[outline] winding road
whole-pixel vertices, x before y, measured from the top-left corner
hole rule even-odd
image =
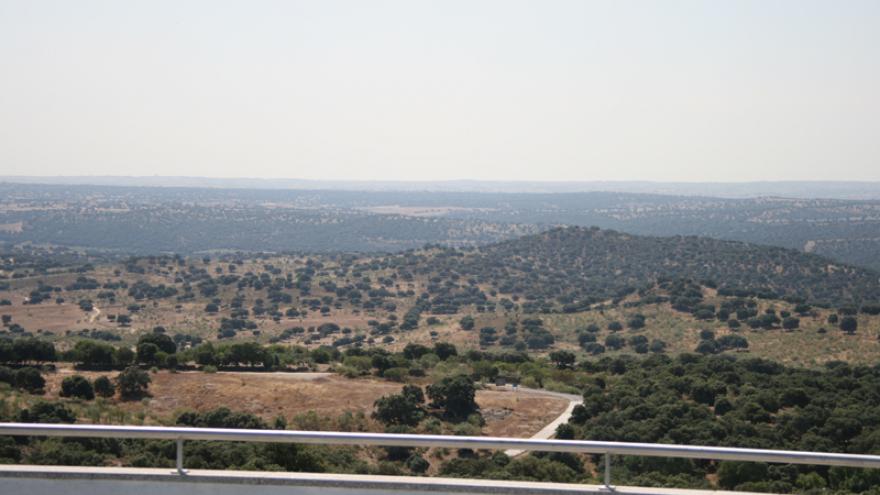
[[[508,386],[503,387],[495,387],[496,390],[507,390],[513,393],[522,394],[539,395],[547,397],[561,398],[569,401],[568,405],[562,414],[546,425],[539,431],[530,437],[533,439],[549,439],[553,437],[558,426],[567,422],[570,418],[575,406],[582,404],[583,400],[582,396],[549,391],[541,389],[537,389],[522,387],[513,388]],[[514,449],[505,450],[505,454],[511,457],[515,457],[524,453],[526,451]]]

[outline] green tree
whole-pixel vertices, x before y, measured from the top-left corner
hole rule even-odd
[[[144,342],[137,345],[137,362],[149,365],[154,365],[159,364],[159,355],[161,351],[158,346],[150,342]]]
[[[75,375],[64,378],[62,382],[60,395],[63,397],[72,397],[81,398],[86,400],[90,400],[94,399],[95,395],[93,387],[89,380],[80,375]]]
[[[26,367],[16,370],[13,374],[15,386],[31,393],[42,393],[45,386],[45,380],[38,369],[33,367]]]
[[[471,379],[465,375],[456,375],[449,377],[445,377],[441,381],[427,386],[427,395],[432,401],[430,406],[443,409],[445,417],[455,420],[463,420],[471,414],[477,413],[479,409],[475,401],[475,388]]]
[[[154,344],[158,349],[168,354],[172,354],[176,353],[177,347],[173,340],[167,335],[163,333],[155,333],[146,334],[140,337],[137,344],[139,348],[142,344],[149,343]]]
[[[151,380],[148,374],[139,368],[133,366],[127,368],[118,375],[116,379],[118,390],[119,388],[120,396],[123,400],[136,400],[146,395]]]
[[[475,323],[474,317],[468,315],[461,318],[459,322],[462,329],[465,330],[473,330]]]
[[[605,346],[610,349],[614,350],[618,350],[625,346],[626,343],[624,338],[620,336],[615,334],[611,334],[606,337],[605,342]]]
[[[840,321],[839,326],[841,330],[850,335],[854,334],[858,327],[858,323],[857,319],[853,316],[844,316]]]
[[[136,356],[134,351],[127,347],[121,347],[116,350],[114,358],[114,364],[121,366],[128,366],[132,364],[135,360]]]
[[[418,359],[431,351],[429,348],[423,345],[414,343],[408,343],[403,350],[403,355],[406,359],[411,360]]]
[[[102,397],[108,398],[115,395],[115,386],[111,380],[103,375],[95,379],[93,387],[95,392]]]
[[[701,354],[714,354],[719,352],[719,346],[715,340],[701,340],[697,346],[695,351]]]
[[[387,425],[398,425],[415,426],[425,417],[425,412],[422,406],[425,399],[422,390],[418,386],[407,385],[400,394],[384,396],[374,402],[375,410],[372,415],[373,418],[378,420]]]
[[[440,359],[444,361],[450,357],[458,355],[456,346],[454,344],[446,342],[438,342],[434,344],[434,352]]]
[[[103,367],[112,366],[114,362],[115,349],[110,344],[89,340],[83,340],[76,343],[73,350],[73,357],[79,364],[87,368]]]
[[[562,350],[557,350],[559,351],[554,351],[549,354],[550,359],[554,362],[555,366],[559,369],[568,369],[574,366],[576,357],[573,352]]]

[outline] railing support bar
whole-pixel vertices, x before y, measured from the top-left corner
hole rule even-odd
[[[607,490],[612,490],[611,483],[611,455],[608,451],[604,455],[604,485]]]
[[[176,438],[176,467],[177,473],[181,475],[185,475],[186,471],[183,467],[183,438]]]

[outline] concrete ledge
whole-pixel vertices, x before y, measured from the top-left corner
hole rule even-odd
[[[348,495],[356,493],[379,495],[387,493],[430,494],[441,493],[575,495],[610,493],[605,486],[509,481],[475,480],[468,479],[301,473],[193,470],[182,476],[170,469],[4,465],[0,467],[0,492],[33,495],[149,495],[160,493],[171,495],[183,494],[192,495]],[[629,487],[615,487],[613,493],[633,495],[750,495],[743,492],[737,492]]]

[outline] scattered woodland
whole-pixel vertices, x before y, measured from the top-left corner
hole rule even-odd
[[[133,254],[156,254],[163,252],[190,254],[206,251],[292,252],[353,252],[402,251],[436,243],[451,246],[475,246],[511,239],[563,225],[594,226],[635,234],[658,236],[678,235],[708,237],[782,247],[821,255],[843,263],[880,270],[880,201],[767,197],[741,199],[607,192],[559,193],[372,192],[364,191],[233,189],[178,187],[144,187],[47,185],[0,183],[0,239],[15,243],[32,242]]]
[[[511,403],[493,385],[506,383],[582,396],[584,400],[556,437],[867,453],[880,453],[878,407],[880,339],[880,276],[873,270],[790,249],[694,236],[651,237],[592,227],[555,227],[508,240],[455,247],[439,242],[385,253],[216,251],[200,253],[139,255],[45,243],[0,244],[0,420],[406,432],[474,435],[537,431],[548,412]],[[511,458],[501,453],[414,449],[194,444],[187,452],[188,468],[224,468],[453,476],[572,482],[597,481],[598,457],[534,454]],[[617,460],[616,481],[647,486],[706,487],[782,493],[876,493],[877,473],[848,469],[630,458]],[[90,465],[172,466],[174,445],[164,442],[0,438],[2,462]],[[291,384],[254,385],[247,376],[316,376],[289,393],[320,392],[340,413],[293,410],[273,398],[273,392]],[[243,392],[223,403],[188,403],[174,394],[205,394],[216,385]]]

